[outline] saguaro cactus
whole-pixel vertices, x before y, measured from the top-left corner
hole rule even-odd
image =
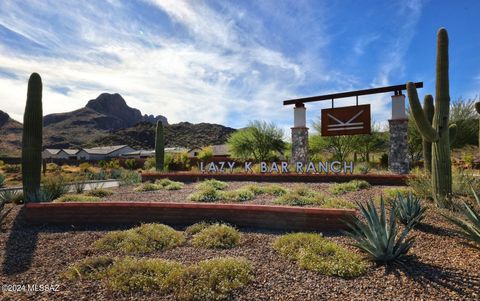
[[[162,171],[164,167],[164,134],[163,125],[161,121],[157,121],[156,132],[155,148],[156,170],[158,171]]]
[[[32,73],[29,79],[26,105],[24,115],[23,129],[22,146],[22,174],[23,190],[25,202],[34,202],[40,200],[40,186],[42,161],[41,157],[42,147],[42,132],[43,124],[42,101],[42,81],[40,75],[36,73]]]
[[[435,102],[433,120],[431,124],[428,119],[420,104],[416,88],[412,82],[407,83],[407,88],[410,106],[410,108],[417,126],[424,139],[432,143],[431,182],[432,180],[432,192],[438,206],[446,207],[450,205],[450,197],[452,190],[452,180],[450,150],[449,118],[450,100],[449,92],[448,57],[448,34],[446,29],[442,28],[438,32],[437,39],[436,80]]]
[[[430,174],[431,172],[431,166],[432,146],[432,142],[427,140],[423,135],[422,138],[422,145],[424,161],[424,167]],[[434,108],[433,99],[432,95],[426,95],[424,99],[423,111],[428,120],[430,125],[432,124],[434,112]]]

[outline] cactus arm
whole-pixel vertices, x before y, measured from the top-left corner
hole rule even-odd
[[[420,104],[416,88],[412,82],[407,83],[408,100],[409,98],[410,109],[413,116],[418,129],[422,135],[427,141],[431,142],[435,142],[439,139],[437,131],[433,128],[431,124],[428,120]]]
[[[438,32],[437,37],[437,46],[436,69],[436,90],[435,101],[437,102],[450,101],[449,90],[449,78],[448,71],[449,67],[448,52],[448,34],[445,28],[441,28]]]
[[[449,127],[449,140],[451,146],[455,140],[457,132],[457,125],[455,124],[451,124]]]

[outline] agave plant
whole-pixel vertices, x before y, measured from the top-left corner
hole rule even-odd
[[[422,207],[421,203],[419,198],[415,197],[410,191],[407,196],[403,196],[403,195],[399,193],[394,201],[394,207],[396,210],[397,216],[401,223],[410,228],[412,228],[422,220],[425,216],[426,207]]]
[[[443,215],[446,218],[459,227],[458,233],[470,240],[474,242],[480,250],[480,212],[477,212],[465,202],[458,208],[460,212],[464,218],[459,218],[451,216]],[[473,194],[477,204],[480,209],[480,200],[476,192],[472,189]]]
[[[385,204],[382,196],[379,215],[372,199],[365,205],[357,202],[361,214],[367,222],[363,222],[359,217],[354,217],[353,223],[349,225],[351,231],[346,233],[357,241],[353,245],[365,252],[375,261],[381,263],[387,263],[401,261],[406,255],[414,242],[414,237],[406,238],[411,228],[407,227],[400,233],[397,225],[396,216],[396,208],[391,208],[389,221],[387,221],[386,216]]]

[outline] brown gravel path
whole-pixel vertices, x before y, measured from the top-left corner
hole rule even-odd
[[[230,250],[205,250],[192,247],[190,244],[171,250],[149,254],[148,257],[159,257],[189,263],[217,256],[243,256],[254,262],[255,280],[243,289],[234,293],[229,300],[480,300],[480,251],[463,245],[464,240],[454,234],[450,225],[439,214],[437,209],[431,207],[423,224],[413,233],[418,238],[411,252],[414,258],[403,267],[388,268],[371,266],[366,276],[354,279],[346,279],[324,276],[298,268],[294,263],[280,256],[272,249],[271,244],[280,233],[262,232],[242,228],[241,245]],[[59,284],[59,292],[27,294],[23,293],[1,293],[1,300],[173,300],[172,296],[160,296],[154,293],[148,294],[120,294],[109,291],[102,283],[95,281],[68,282],[62,279],[60,275],[68,265],[95,253],[90,250],[90,245],[107,231],[114,228],[38,227],[34,228],[24,223],[22,206],[16,206],[10,213],[0,235],[0,244],[3,250],[0,254],[1,271],[0,272],[0,284]],[[152,193],[140,193],[139,200],[151,200],[151,195],[161,198],[171,195],[170,201],[179,201],[175,195],[164,191]],[[350,199],[363,199],[380,192],[381,186],[358,193],[352,193],[345,196]],[[351,240],[338,233],[324,233],[331,239],[350,248]],[[326,188],[328,184],[308,185],[317,189]],[[187,186],[182,194],[193,192],[193,188]],[[240,186],[245,183],[231,183],[231,189]],[[130,193],[122,194],[122,198]],[[110,253],[115,256],[120,254]]]

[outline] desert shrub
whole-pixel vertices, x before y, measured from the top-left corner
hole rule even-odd
[[[388,168],[388,155],[387,153],[383,153],[380,158],[380,166],[384,168]]]
[[[396,210],[397,216],[401,223],[408,227],[412,228],[422,220],[423,220],[425,216],[425,212],[427,208],[422,206],[419,198],[414,197],[414,196],[411,192],[406,195],[398,194],[394,201],[393,206],[393,210]]]
[[[274,204],[285,205],[297,206],[316,205],[320,205],[325,201],[325,196],[320,193],[316,193],[304,186],[300,186],[295,188],[294,190],[290,191],[274,200]]]
[[[86,195],[88,196],[92,196],[102,198],[112,195],[113,195],[113,192],[110,190],[103,189],[101,188],[96,188],[98,189],[93,189],[87,192]]]
[[[126,168],[130,170],[134,170],[135,169],[137,164],[136,165],[136,160],[134,159],[126,159],[124,162]]]
[[[240,240],[240,233],[234,228],[230,226],[224,224],[220,224],[216,223],[209,226],[199,232],[194,236],[192,241],[193,245],[199,247],[224,249],[232,248],[238,244]]]
[[[21,170],[21,165],[19,164],[7,164],[3,166],[3,170],[7,173],[19,173]]]
[[[103,169],[106,169],[108,165],[106,161],[105,160],[101,160],[98,162],[98,166]]]
[[[143,168],[144,170],[148,170],[155,169],[155,164],[156,162],[154,157],[150,157],[145,160]]]
[[[6,180],[5,176],[1,173],[0,174],[0,188],[3,188],[6,184]]]
[[[480,200],[476,192],[473,190],[472,192],[477,206],[477,210],[475,210],[473,204],[472,206],[463,201],[461,205],[457,208],[461,215],[461,218],[449,215],[443,214],[442,215],[456,225],[458,228],[457,232],[464,237],[469,240],[476,244],[477,247],[480,251]]]
[[[178,273],[185,268],[181,263],[163,259],[137,258],[127,257],[116,260],[106,271],[106,279],[109,287],[116,291],[132,292],[137,291],[143,292],[156,291],[162,294],[168,293],[172,290],[171,286],[175,285],[169,280],[174,272]]]
[[[182,187],[183,189],[184,184],[181,182],[172,181],[168,179],[163,179],[155,181],[155,185],[156,184],[167,190],[180,190]]]
[[[180,300],[203,300],[207,301],[220,300],[228,298],[231,292],[246,285],[254,279],[251,263],[244,258],[225,257],[227,258],[216,258],[202,261],[183,270],[180,269],[172,275],[170,283],[172,283],[173,295]]]
[[[21,191],[15,190],[4,190],[0,191],[0,202],[4,203],[8,203],[19,204],[23,203],[23,194]]]
[[[85,191],[86,183],[83,178],[78,178],[70,185],[72,186],[74,191],[78,194],[83,193],[84,189]]]
[[[369,188],[371,185],[367,182],[363,180],[352,180],[352,181],[344,183],[336,183],[331,186],[329,190],[332,194],[336,195],[343,194],[347,192],[359,191],[360,190]]]
[[[348,278],[360,276],[366,272],[367,266],[358,255],[340,246],[335,243],[324,238],[321,235],[312,233],[295,233],[281,236],[274,241],[273,246],[278,252],[289,259],[297,261],[300,267],[317,272],[324,275],[337,276]]]
[[[279,185],[275,184],[267,185],[263,186],[256,184],[251,184],[243,187],[241,188],[246,189],[251,191],[256,195],[267,194],[275,196],[279,196],[283,195],[287,193],[287,189],[286,189]]]
[[[107,174],[104,170],[100,170],[98,173],[90,172],[90,171],[86,173],[85,174],[86,179],[91,180],[106,180],[107,178]]]
[[[162,224],[144,224],[138,227],[123,231],[116,231],[108,233],[100,239],[95,242],[93,246],[95,249],[105,251],[111,251],[118,250],[124,253],[144,253],[169,249],[176,247],[184,243],[185,239],[182,233],[176,231],[170,227]]]
[[[87,163],[89,162],[85,162],[80,164],[79,163],[79,168],[80,172],[81,172],[85,173],[89,171],[91,167],[91,164]]]
[[[407,179],[407,185],[412,189],[414,194],[422,199],[432,199],[431,180],[429,175],[425,172],[419,170],[415,170],[412,172],[412,176]]]
[[[136,191],[142,192],[153,191],[161,190],[163,187],[159,185],[153,183],[147,182],[145,183],[144,183],[134,189]]]
[[[122,178],[122,173],[124,172],[122,172],[123,170],[119,168],[111,168],[109,174],[109,178],[113,179],[117,179],[117,180]]]
[[[461,169],[454,169],[452,173],[452,191],[453,195],[458,196],[469,196],[469,192],[473,189],[476,191],[480,191],[480,179],[472,174],[475,172]]]
[[[5,210],[5,206],[7,202],[6,198],[2,197],[2,194],[4,193],[0,193],[0,227],[3,226],[4,222],[5,222],[5,218],[10,210],[12,209],[10,208],[9,210]]]
[[[66,181],[64,177],[60,176],[52,176],[44,179],[42,187],[43,194],[48,195],[48,199],[52,200],[56,199],[69,192],[69,185]]]
[[[356,204],[355,204],[350,201],[344,199],[338,198],[325,198],[321,205],[322,208],[330,208],[349,209],[353,209],[357,208]]]
[[[396,210],[391,210],[389,220],[387,221],[384,201],[382,198],[380,206],[380,215],[378,213],[373,200],[370,201],[365,205],[358,203],[362,219],[354,215],[352,224],[349,224],[351,231],[347,233],[356,241],[355,246],[366,253],[372,260],[381,263],[387,263],[400,261],[404,259],[414,242],[414,237],[406,238],[410,230],[410,227],[405,227],[403,231],[399,234],[399,228],[397,224],[397,219]]]
[[[236,189],[238,190],[226,191],[221,193],[221,198],[226,201],[239,202],[243,202],[248,201],[254,199],[255,195],[251,190],[243,189]]]
[[[115,169],[120,169],[121,165],[120,167],[120,161],[117,159],[113,159],[109,161],[106,164],[106,168]]]
[[[58,203],[73,202],[97,202],[101,201],[101,198],[95,196],[91,196],[79,194],[66,194],[68,195],[64,195],[59,198],[53,200],[55,201],[52,201]]]
[[[131,185],[136,184],[141,182],[141,175],[136,171],[123,170],[121,175],[120,184],[122,186],[127,185]]]
[[[370,172],[371,168],[370,164],[367,162],[361,162],[355,166],[355,169],[361,174],[368,174]]]
[[[218,201],[222,199],[222,193],[218,190],[212,187],[208,188],[205,188],[199,191],[189,195],[189,199],[192,201],[199,202],[214,202]]]
[[[210,226],[211,224],[207,222],[203,221],[196,223],[187,227],[185,230],[185,234],[189,236],[192,236],[198,233],[202,230]]]
[[[172,182],[172,183],[164,187],[167,190],[179,190],[183,188],[184,184],[180,182]]]
[[[4,161],[2,160],[0,160],[0,168],[4,166]]]
[[[216,180],[217,179],[208,179],[210,180],[206,180],[196,185],[196,189],[201,190],[212,188],[216,190],[223,190],[228,187],[228,184],[224,182]]]
[[[113,258],[105,256],[96,256],[87,258],[79,262],[69,266],[67,271],[62,275],[69,280],[84,279],[94,280],[101,279],[105,273],[106,269],[110,267],[114,262]]]
[[[384,188],[382,191],[383,196],[387,199],[396,199],[399,194],[403,196],[408,196],[408,194],[412,192],[412,189],[411,189],[407,187],[398,187],[394,188]]]

